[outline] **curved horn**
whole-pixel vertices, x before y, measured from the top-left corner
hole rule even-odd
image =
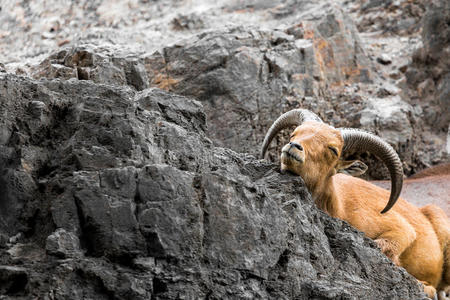
[[[390,145],[379,137],[371,133],[362,130],[347,128],[339,128],[340,131],[344,140],[343,153],[349,151],[369,151],[383,161],[389,171],[391,180],[391,191],[389,200],[386,206],[381,212],[383,214],[390,210],[396,202],[401,192],[403,181],[403,171],[402,164],[398,155]]]
[[[272,125],[267,132],[261,149],[260,158],[263,159],[270,143],[276,134],[283,129],[290,126],[294,125],[298,126],[304,122],[310,120],[316,121],[322,123],[322,120],[317,115],[310,111],[305,109],[294,109],[281,115]]]

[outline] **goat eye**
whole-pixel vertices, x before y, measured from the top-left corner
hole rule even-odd
[[[328,147],[333,153],[334,155],[338,156],[338,150],[336,148],[332,147]]]

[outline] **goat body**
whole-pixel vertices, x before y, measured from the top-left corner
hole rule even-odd
[[[389,198],[389,192],[364,180],[343,174],[337,174],[332,177],[331,189],[335,190],[333,202],[337,203],[337,210],[327,212],[331,215],[347,221],[353,226],[364,232],[367,236],[375,241],[383,252],[396,264],[403,267],[412,275],[425,285],[425,290],[429,296],[434,296],[437,290],[448,290],[450,283],[450,223],[442,209],[434,205],[429,205],[419,208],[400,198],[392,209],[387,214],[380,214],[379,212]]]
[[[447,174],[437,174],[434,172],[428,172],[428,169],[427,169],[408,178],[404,181],[401,196],[417,206],[422,206],[428,204],[434,204],[442,208],[446,214],[450,216],[450,169]],[[383,188],[389,188],[390,181],[386,181],[370,181],[374,184]],[[426,176],[425,174],[430,174]]]
[[[442,209],[432,204],[419,208],[403,199],[398,197],[401,191],[403,174],[398,156],[392,148],[377,137],[372,137],[369,133],[346,129],[340,130],[323,123],[311,112],[299,109],[284,114],[277,119],[267,133],[261,152],[263,158],[268,146],[277,132],[290,125],[298,125],[291,135],[290,142],[283,147],[281,157],[281,169],[290,171],[302,177],[318,207],[332,216],[345,220],[374,240],[382,251],[397,265],[403,267],[424,285],[424,291],[431,297],[436,297],[439,290],[439,300],[450,299],[445,295],[450,293],[450,221]],[[374,154],[382,158],[391,173],[392,187],[391,192],[369,182],[349,175],[359,175],[367,171],[367,166],[359,161],[343,161],[341,155],[348,149],[364,150],[364,144],[367,144],[366,150],[378,152]]]

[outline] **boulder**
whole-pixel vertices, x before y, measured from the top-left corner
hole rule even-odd
[[[32,77],[37,79],[44,78],[50,79],[57,78],[66,79],[75,78],[81,80],[91,80],[95,82],[116,85],[128,85],[138,90],[142,90],[148,87],[148,78],[143,64],[143,60],[132,55],[120,54],[112,49],[87,44],[86,45],[69,48],[55,52],[36,66],[31,69]]]
[[[446,131],[450,120],[450,87],[450,24],[450,4],[445,0],[431,2],[422,20],[423,24],[422,38],[423,46],[416,50],[413,56],[413,59],[406,72],[407,84],[410,90],[409,92],[414,103],[424,107],[425,113],[425,121],[427,125],[431,125],[433,132]]]
[[[319,12],[306,10],[299,18],[300,22],[283,30],[263,30],[238,27],[229,29],[206,32],[167,47],[147,58],[146,68],[149,75],[150,85],[180,94],[195,98],[203,103],[208,121],[208,134],[216,145],[225,146],[240,152],[258,153],[260,144],[269,126],[282,112],[295,107],[309,108],[325,117],[325,112],[334,109],[328,100],[334,88],[357,82],[370,83],[374,78],[371,64],[365,55],[357,34],[357,30],[345,13],[337,7],[323,4]]]
[[[393,35],[408,36],[417,33],[421,28],[420,20],[426,10],[427,1],[423,0],[408,1],[406,0],[390,0],[386,1],[376,0],[359,0],[355,1],[350,1],[350,10],[356,13],[357,17],[355,19],[359,32],[380,32],[387,35]]]
[[[80,242],[78,236],[72,232],[68,232],[62,228],[59,228],[53,233],[47,237],[46,244],[46,250],[48,254],[64,258],[67,258],[81,255],[80,246]]]

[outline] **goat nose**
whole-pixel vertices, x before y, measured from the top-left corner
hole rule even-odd
[[[303,147],[299,144],[295,142],[290,142],[289,145],[291,145],[291,146],[296,148],[301,151],[303,151]]]

